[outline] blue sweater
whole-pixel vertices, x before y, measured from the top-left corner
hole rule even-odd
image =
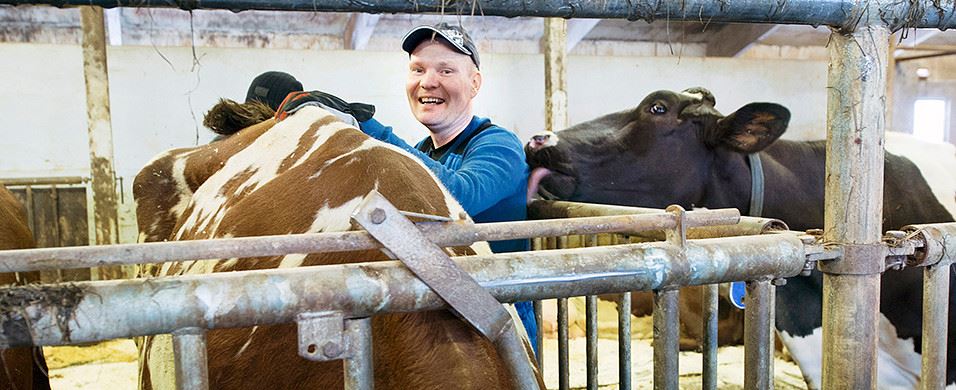
[[[490,119],[474,116],[468,126],[453,140],[437,150],[446,152],[434,160],[427,154],[410,145],[394,134],[391,127],[385,126],[373,118],[359,124],[362,131],[375,138],[399,147],[418,157],[439,179],[473,219],[478,223],[525,220],[527,216],[526,193],[529,168],[526,163],[522,144],[514,133],[496,125],[486,128],[470,140],[462,155],[454,153],[459,145]],[[495,253],[522,251],[530,249],[528,240],[509,240],[489,243]],[[429,139],[425,138],[418,145]]]

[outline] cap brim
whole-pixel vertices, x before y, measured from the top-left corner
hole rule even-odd
[[[432,39],[433,36],[438,36],[442,37],[444,41],[450,44],[460,52],[471,57],[472,52],[463,46],[457,43],[446,35],[441,31],[436,29],[431,26],[420,26],[409,31],[403,39],[402,48],[405,51],[410,54],[416,49],[421,42],[428,39]]]

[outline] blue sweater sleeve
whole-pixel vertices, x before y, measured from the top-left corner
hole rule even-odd
[[[363,131],[372,137],[399,147],[418,157],[436,176],[470,215],[479,214],[515,192],[517,187],[524,183],[527,176],[527,168],[523,147],[516,135],[498,126],[489,127],[472,139],[465,151],[460,169],[451,170],[413,147],[393,133],[391,128],[383,125],[373,118],[360,124]]]

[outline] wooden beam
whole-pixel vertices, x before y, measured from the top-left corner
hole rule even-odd
[[[600,19],[571,19],[567,21],[567,48],[566,50],[569,54],[577,44],[602,20]]]
[[[86,87],[86,94],[91,181],[96,245],[118,244],[118,208],[116,195],[112,131],[111,124],[107,62],[103,8],[96,6],[80,6],[82,36],[83,67]],[[121,266],[96,268],[98,280],[120,279],[124,277]]]
[[[738,57],[754,44],[775,31],[779,25],[769,24],[728,24],[712,35],[708,40],[706,54],[709,57]]]
[[[544,18],[544,29],[543,46],[545,66],[545,128],[549,131],[555,131],[565,129],[568,125],[566,68],[565,64],[567,35],[568,25],[567,20],[559,18]]]
[[[353,13],[348,20],[344,35],[344,45],[345,49],[354,50],[364,50],[380,18],[380,14]]]

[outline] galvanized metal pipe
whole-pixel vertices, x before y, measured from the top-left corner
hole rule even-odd
[[[21,312],[0,312],[0,348],[30,345],[58,345],[171,332],[184,327],[216,328],[223,327],[243,327],[292,322],[296,312],[340,311],[349,318],[370,316],[381,313],[432,310],[446,307],[442,300],[399,262],[385,262],[197,275],[136,280],[14,287],[0,290],[3,305],[24,308]],[[803,245],[796,237],[788,235],[764,235],[693,241],[686,246],[686,261],[675,261],[679,258],[676,248],[666,243],[646,243],[601,247],[460,257],[454,260],[500,301],[510,302],[604,293],[657,289],[667,286],[703,284],[768,277],[786,277],[796,275],[802,270],[805,260]]]
[[[542,17],[619,19],[652,21],[656,19],[746,23],[766,23],[846,26],[857,25],[862,7],[858,1],[844,0],[792,0],[782,3],[771,3],[755,0],[738,0],[731,2],[692,0],[661,2],[632,2],[624,0],[610,0],[598,2],[563,0],[543,0],[532,2],[513,0],[483,0],[478,7],[482,15],[511,17],[524,16]],[[96,5],[104,7],[149,7],[191,9],[224,9],[236,12],[246,10],[266,10],[379,13],[450,13],[467,15],[475,12],[471,2],[450,2],[438,0],[382,0],[374,2],[361,2],[345,0],[206,0],[201,2],[182,0],[163,2],[142,2],[129,0],[1,0],[0,4],[46,4],[61,7],[76,5]],[[949,28],[956,26],[952,8],[945,3],[934,5],[927,1],[914,2],[887,2],[879,10],[887,20],[912,27]]]
[[[175,359],[175,373],[177,390],[205,390],[209,389],[205,330],[200,328],[183,328],[172,333],[173,347]]]
[[[922,319],[922,345],[921,355],[922,363],[920,385],[921,390],[941,389],[946,386],[948,329],[951,268],[951,262],[947,261],[924,268]]]
[[[718,337],[718,292],[719,286],[716,284],[709,284],[702,287],[703,325],[702,356],[702,389],[716,390],[718,375],[717,357]]]
[[[283,255],[293,253],[311,253],[365,250],[381,248],[381,244],[364,231],[250,237],[223,239],[57,248],[48,248],[0,251],[0,272],[20,272],[59,269],[86,268],[108,265],[156,263],[162,262],[219,258],[245,258]],[[587,234],[620,231],[634,231],[672,228],[675,224],[673,216],[657,210],[657,214],[595,217],[564,220],[506,222],[475,224],[462,222],[449,224],[428,222],[417,224],[426,236],[442,247],[468,245],[480,241]],[[690,211],[687,216],[689,226],[736,223],[740,213],[734,209]]]
[[[675,390],[679,388],[679,326],[675,326],[679,323],[679,290],[670,288],[665,290],[654,291],[653,324],[653,351],[654,359],[653,368],[654,390]]]
[[[54,185],[76,185],[83,184],[87,179],[77,176],[64,176],[62,177],[29,177],[7,178],[0,178],[0,184],[8,187],[13,186],[31,186]]]
[[[842,259],[819,267],[824,272],[823,303],[823,354],[822,387],[829,389],[875,389],[877,385],[877,333],[880,287],[880,277],[885,259],[866,249],[880,245],[882,219],[884,154],[883,147],[886,108],[884,99],[890,29],[879,23],[879,9],[872,3],[865,3],[866,12],[860,14],[864,24],[857,32],[833,31],[830,42],[830,63],[828,83],[828,131],[826,154],[824,241],[845,247],[851,245],[864,250],[846,250]]]
[[[593,295],[589,295],[585,297],[586,315],[586,362],[587,366],[586,377],[587,390],[597,390],[598,386],[598,332],[597,319],[598,315],[597,310],[597,296]]]
[[[371,318],[359,318],[345,321],[345,335],[348,339],[351,356],[343,361],[344,386],[345,390],[372,390],[374,386],[373,353],[372,345]]]
[[[746,282],[745,338],[744,389],[749,390],[756,390],[769,389],[773,387],[773,362],[774,340],[773,326],[775,305],[774,300],[774,287],[768,279]]]
[[[568,320],[568,298],[558,298],[557,303],[558,343],[558,356],[559,390],[567,390],[570,388],[569,383],[569,353]]]
[[[533,303],[534,316],[537,327],[537,331],[535,339],[530,341],[534,343],[536,352],[535,356],[535,360],[539,370],[543,372],[544,367],[543,362],[543,357],[544,353],[543,348],[543,325],[542,300],[535,300]]]
[[[513,323],[510,323],[497,340],[495,345],[499,355],[504,360],[504,365],[511,379],[515,389],[524,390],[539,390],[539,388],[533,368],[529,363],[527,353],[523,340],[519,337],[516,329]]]
[[[632,292],[624,292],[618,306],[618,325],[619,379],[619,390],[630,390],[632,386],[631,383],[631,318],[632,296]]]

